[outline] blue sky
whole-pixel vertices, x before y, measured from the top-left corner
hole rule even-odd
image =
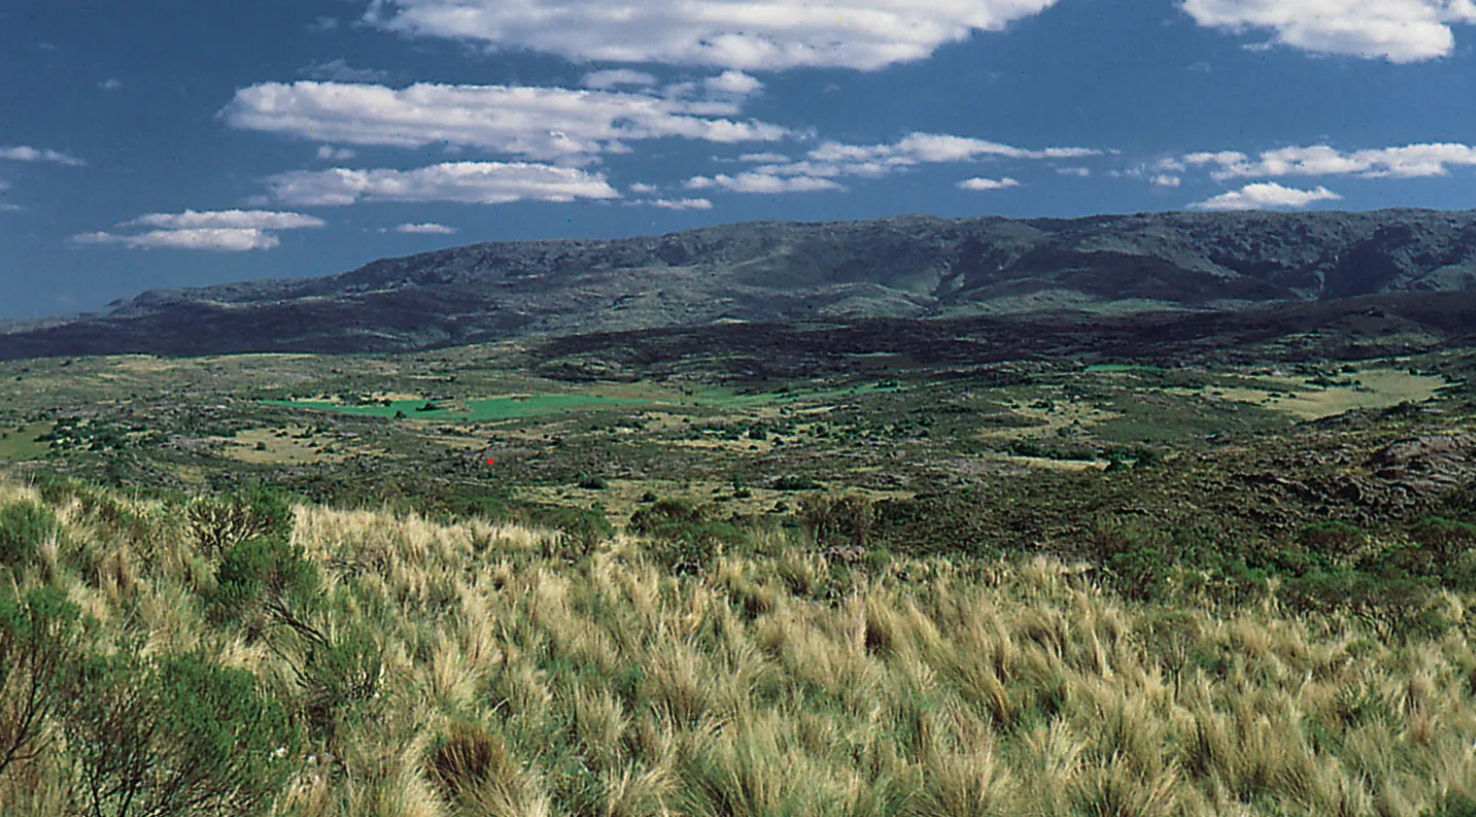
[[[0,318],[92,311],[150,288],[334,274],[380,258],[487,240],[628,236],[755,219],[860,219],[910,213],[1063,217],[1158,210],[1472,208],[1476,180],[1476,0],[888,0],[731,2],[724,0],[267,0],[243,4],[148,0],[129,4],[6,0],[0,20]]]

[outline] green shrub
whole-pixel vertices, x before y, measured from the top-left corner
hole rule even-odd
[[[1476,544],[1476,525],[1433,516],[1422,520],[1409,530],[1411,537],[1428,551],[1432,563],[1431,568],[1443,581],[1466,588],[1471,586],[1473,577],[1466,575],[1461,564],[1463,556]]]
[[[68,749],[78,762],[87,814],[97,817],[192,815],[249,815],[265,811],[290,774],[298,739],[281,704],[258,694],[255,677],[247,671],[223,668],[197,655],[172,655],[149,661],[127,652],[116,656],[85,661],[73,677],[75,702],[63,719]]]
[[[601,476],[588,474],[581,474],[576,482],[578,488],[590,490],[604,490],[608,489],[608,481]]]
[[[869,540],[876,518],[876,511],[870,499],[861,495],[832,496],[815,494],[803,497],[797,517],[803,526],[811,532],[817,545],[824,546],[834,544],[865,546]]]
[[[630,519],[630,528],[637,533],[647,535],[656,534],[658,530],[675,525],[688,525],[702,523],[704,514],[690,501],[683,499],[662,499],[654,501],[651,506],[637,510]]]
[[[207,553],[221,553],[242,541],[257,537],[270,537],[289,538],[292,526],[292,508],[286,497],[280,493],[269,488],[257,486],[240,493],[219,497],[199,498],[188,507],[188,521],[195,538]]]
[[[823,489],[822,484],[810,478],[790,475],[777,478],[772,483],[772,489],[782,491],[811,491]]]
[[[657,561],[672,572],[679,574],[696,574],[706,569],[720,550],[726,546],[739,544],[747,540],[743,532],[730,522],[710,519],[703,509],[684,499],[664,499],[633,513],[630,524],[631,530],[656,540],[663,545],[654,554]]]
[[[0,508],[0,565],[19,567],[33,561],[36,557],[38,546],[57,529],[57,520],[50,508],[31,501],[23,501]]]
[[[1363,532],[1356,526],[1336,520],[1312,523],[1302,527],[1298,534],[1299,542],[1314,552],[1336,555],[1346,555],[1355,552],[1364,542]]]
[[[253,613],[263,613],[283,623],[295,624],[302,610],[312,605],[319,582],[316,567],[305,556],[301,547],[291,545],[283,538],[270,536],[253,538],[237,543],[227,551],[216,571],[216,588],[208,599],[211,615],[217,621],[249,617]]]
[[[42,733],[67,696],[62,683],[67,669],[76,659],[79,611],[60,590],[48,587],[32,590],[22,598],[0,590],[0,690],[13,696],[6,705],[0,705],[0,775],[13,762],[28,760],[35,756]]]
[[[557,530],[564,534],[564,540],[570,547],[565,557],[575,557],[586,553],[614,536],[616,530],[602,510],[567,507],[540,506],[524,510],[523,515],[528,522],[534,525]]]
[[[383,649],[375,639],[363,632],[352,632],[331,643],[323,640],[316,644],[296,672],[305,694],[305,703],[309,723],[318,737],[331,742],[339,718],[355,716],[359,706],[374,699],[380,687],[383,673]]]

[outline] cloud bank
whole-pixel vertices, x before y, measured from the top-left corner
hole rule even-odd
[[[1056,0],[821,0],[812,3],[805,0],[541,0],[374,0],[363,18],[369,23],[398,33],[480,42],[495,50],[527,49],[559,55],[575,61],[701,65],[750,70],[779,70],[807,66],[871,70],[926,58],[942,45],[966,40],[976,31],[1000,31],[1012,22],[1036,15],[1055,4]]]
[[[1423,143],[1403,146],[1345,152],[1326,145],[1284,148],[1263,152],[1254,159],[1240,152],[1195,153],[1182,157],[1183,164],[1210,167],[1212,177],[1218,180],[1237,178],[1265,178],[1291,176],[1352,175],[1377,178],[1382,177],[1415,178],[1447,175],[1451,167],[1476,167],[1476,147],[1453,143]]]
[[[305,82],[261,84],[239,90],[220,115],[231,127],[281,134],[319,142],[418,148],[438,144],[475,148],[533,159],[578,163],[592,161],[601,153],[627,151],[625,141],[675,137],[719,143],[780,140],[791,134],[785,127],[754,121],[740,122],[725,118],[739,112],[732,101],[670,99],[644,93],[533,87],[417,84],[399,90],[377,85]]]
[[[6,160],[26,162],[44,162],[60,164],[66,166],[81,166],[85,164],[83,160],[64,153],[49,149],[40,149],[24,145],[11,147],[0,147],[0,160]]]
[[[1238,32],[1250,29],[1271,31],[1274,43],[1310,52],[1387,59],[1398,64],[1424,61],[1450,55],[1456,46],[1451,25],[1476,23],[1476,3],[1471,0],[1184,0],[1183,9],[1200,25]]]
[[[1194,205],[1195,209],[1214,211],[1232,211],[1289,208],[1301,208],[1317,202],[1341,200],[1342,196],[1321,186],[1311,191],[1289,188],[1273,182],[1248,184],[1239,191],[1230,191]]]
[[[457,232],[455,228],[436,223],[403,223],[394,228],[395,233],[406,234],[445,235],[451,235]]]
[[[591,174],[581,169],[528,163],[457,162],[438,164],[414,170],[377,169],[357,170],[338,168],[321,171],[293,171],[269,177],[266,182],[274,199],[294,206],[343,206],[361,202],[450,202],[474,204],[500,204],[526,200],[562,202],[619,198],[619,194],[601,174]]]
[[[326,223],[322,219],[298,213],[254,210],[204,211],[187,210],[181,213],[152,213],[121,223],[119,227],[152,227],[159,228],[144,233],[128,235],[105,232],[84,233],[71,238],[74,243],[88,245],[118,245],[139,249],[184,249],[223,252],[240,252],[278,247],[281,243],[276,231],[323,227]]]

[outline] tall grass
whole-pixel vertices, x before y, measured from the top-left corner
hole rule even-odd
[[[1118,600],[1078,571],[1044,557],[1017,563],[894,559],[871,573],[829,563],[821,552],[766,540],[761,555],[727,555],[696,576],[672,570],[648,542],[619,536],[571,562],[555,533],[472,520],[445,526],[414,516],[296,506],[289,541],[317,573],[313,597],[292,601],[293,617],[213,617],[209,607],[225,547],[196,531],[203,517],[166,504],[108,496],[109,509],[73,496],[46,502],[24,485],[3,484],[0,504],[40,503],[57,521],[28,561],[0,569],[0,591],[17,598],[38,587],[57,587],[82,614],[79,650],[89,655],[194,656],[253,675],[261,696],[282,705],[294,724],[287,782],[258,805],[276,815],[543,815],[780,817],[784,815],[1456,815],[1476,805],[1476,598],[1446,594],[1446,630],[1393,639],[1355,617],[1283,615],[1273,600],[1253,610],[1167,609]],[[0,814],[70,815],[87,805],[86,771],[59,714],[31,756],[0,771]],[[0,736],[13,719],[27,675],[12,671],[0,707]]]

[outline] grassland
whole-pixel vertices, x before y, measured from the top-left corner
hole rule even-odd
[[[1170,607],[1122,600],[1080,569],[1043,556],[1016,560],[884,558],[862,568],[825,554],[806,531],[753,530],[698,575],[672,570],[660,543],[621,535],[583,548],[559,533],[470,519],[442,526],[419,516],[296,505],[278,519],[271,501],[142,500],[62,482],[31,486],[0,484],[6,535],[21,534],[14,509],[34,508],[44,522],[24,556],[7,551],[1,595],[34,612],[41,589],[58,592],[78,624],[48,645],[80,667],[108,657],[150,677],[187,656],[223,678],[250,678],[255,711],[284,713],[270,739],[224,716],[226,754],[192,755],[178,728],[122,677],[57,674],[39,688],[51,705],[26,754],[0,770],[0,802],[8,815],[259,813],[282,815],[1101,815],[1461,815],[1476,807],[1476,595],[1447,591],[1430,600],[1443,624],[1395,635],[1376,620],[1340,613],[1289,613],[1274,593],[1248,609],[1183,598]],[[74,703],[72,683],[158,727],[136,777],[107,765],[82,742],[116,716]],[[10,652],[2,717],[12,725],[36,665]],[[255,566],[249,592],[233,556],[267,537],[291,544]],[[196,762],[217,777],[189,778],[200,802],[184,809],[162,789]],[[9,644],[22,634],[13,615],[0,621]]]
[[[557,354],[506,344],[397,356],[264,355],[167,360],[138,356],[2,362],[0,369],[0,624],[0,814],[521,815],[1355,815],[1456,817],[1476,807],[1476,423],[1469,381],[1476,359],[1463,349],[1341,358],[1271,347],[1189,358],[1107,360],[1031,352],[991,362],[831,347],[805,365],[743,351],[740,337],[707,356],[674,352],[577,339]]]

